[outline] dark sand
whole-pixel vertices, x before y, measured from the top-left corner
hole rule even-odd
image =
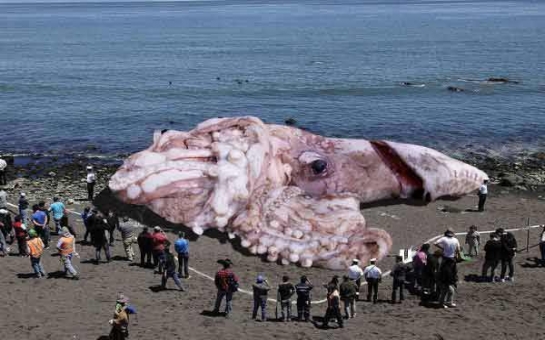
[[[45,268],[54,277],[47,279],[28,278],[32,270],[28,258],[13,256],[0,258],[0,289],[3,293],[0,323],[0,339],[99,339],[109,333],[109,324],[117,293],[124,292],[139,311],[138,322],[133,316],[130,327],[131,339],[346,339],[489,339],[545,339],[544,308],[545,269],[532,267],[532,258],[539,255],[536,247],[520,253],[516,259],[516,282],[489,284],[464,281],[465,276],[479,273],[483,258],[459,266],[460,282],[456,300],[458,308],[445,310],[420,307],[418,297],[411,296],[401,305],[358,303],[358,316],[346,323],[344,329],[321,330],[310,323],[257,322],[250,319],[252,298],[239,292],[234,297],[234,311],[230,319],[203,315],[212,308],[216,291],[211,281],[193,273],[191,279],[184,281],[188,292],[173,290],[154,292],[154,287],[160,284],[160,277],[148,269],[132,266],[121,258],[125,255],[119,240],[113,250],[114,262],[97,265],[88,262],[95,254],[91,246],[78,246],[81,258],[73,261],[82,275],[79,282],[58,277],[61,266],[52,248],[46,251],[43,260]],[[363,211],[369,226],[386,229],[394,238],[393,254],[399,249],[419,243],[441,233],[448,227],[464,232],[470,224],[477,224],[480,230],[489,230],[499,227],[522,227],[530,217],[530,224],[545,223],[543,212],[544,201],[520,194],[502,194],[492,191],[484,213],[468,212],[463,210],[475,208],[476,196],[469,196],[456,201],[439,201],[423,207],[402,205],[370,208]],[[248,290],[257,273],[264,273],[274,286],[285,273],[295,279],[305,273],[316,286],[313,298],[319,300],[325,298],[325,290],[319,287],[333,275],[343,273],[317,268],[307,269],[264,262],[259,257],[243,255],[235,250],[231,243],[206,236],[191,244],[191,266],[212,276],[218,268],[217,258],[230,257],[235,264],[234,270],[241,277],[241,287]],[[390,295],[391,280],[387,277],[380,287],[379,298],[385,301]],[[320,303],[312,308],[313,317],[322,317],[326,306]],[[526,232],[518,232],[519,249],[526,246]],[[538,244],[539,228],[530,233],[531,245]],[[71,214],[70,218],[81,234],[82,226],[79,219]],[[390,269],[392,261],[387,259],[378,264],[385,270]],[[269,316],[274,318],[274,303],[268,305]],[[71,206],[70,209],[81,210],[81,206]],[[168,287],[176,288],[169,280]]]

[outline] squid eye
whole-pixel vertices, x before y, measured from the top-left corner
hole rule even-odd
[[[327,162],[319,159],[320,160],[315,160],[310,164],[312,169],[313,173],[317,175],[323,173],[327,168]]]

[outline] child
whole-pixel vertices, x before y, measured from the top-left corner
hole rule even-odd
[[[469,248],[468,253],[468,255],[472,257],[474,256],[478,256],[478,251],[480,243],[480,235],[475,225],[471,225],[473,226],[470,226],[469,230],[466,236],[465,244],[467,244]]]
[[[294,285],[289,282],[289,276],[283,276],[282,279],[283,283],[279,285],[278,290],[278,296],[280,301],[281,307],[281,321],[291,321],[291,301],[290,299],[293,295],[295,291]]]
[[[266,321],[266,308],[268,292],[271,289],[267,281],[262,275],[258,275],[256,281],[253,285],[253,296],[254,304],[253,308],[252,319],[256,319],[258,310],[261,306],[261,312],[262,314],[261,321]]]

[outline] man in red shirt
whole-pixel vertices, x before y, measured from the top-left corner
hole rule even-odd
[[[153,255],[154,267],[158,265],[158,273],[161,275],[164,269],[165,259],[165,253],[164,251],[166,246],[171,245],[166,235],[159,226],[155,226],[153,236]]]
[[[216,273],[215,278],[215,284],[218,290],[214,310],[214,314],[219,314],[219,309],[224,296],[226,300],[225,313],[225,317],[229,317],[229,313],[231,312],[232,308],[232,301],[233,293],[238,290],[238,279],[231,269],[230,270],[232,264],[231,260],[226,259],[216,261],[224,267]]]

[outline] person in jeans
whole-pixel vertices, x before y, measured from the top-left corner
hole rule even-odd
[[[72,260],[73,256],[79,256],[76,251],[75,242],[75,238],[69,232],[68,228],[64,227],[61,230],[61,236],[58,241],[56,247],[61,257],[61,259],[65,269],[65,275],[71,274],[72,279],[76,280],[79,279],[78,273],[75,269],[72,264]]]
[[[442,259],[439,271],[438,279],[440,290],[439,303],[445,308],[451,308],[456,307],[454,300],[454,295],[456,290],[457,278],[458,280],[456,262],[461,250],[459,242],[456,238],[454,233],[455,232],[448,228],[443,237],[437,240],[435,244],[443,253]]]
[[[39,205],[34,205],[32,209],[33,211],[32,217],[32,221],[34,228],[44,243],[46,250],[49,246],[49,234],[47,226],[47,217],[46,213],[39,208]]]
[[[378,297],[378,289],[379,283],[382,278],[382,271],[376,265],[376,258],[372,258],[370,261],[370,265],[365,268],[363,274],[365,279],[368,284],[367,301],[370,302],[371,300],[371,295],[373,298],[373,303],[377,303]]]
[[[176,272],[176,262],[175,257],[171,254],[169,245],[164,249],[165,259],[165,268],[162,274],[162,281],[161,285],[162,289],[166,289],[166,283],[168,278],[172,278],[180,291],[185,291],[185,290]]]
[[[484,248],[485,252],[485,261],[482,268],[482,280],[493,282],[495,275],[495,271],[498,265],[501,258],[502,244],[499,237],[496,233],[490,233],[490,240],[486,243]],[[491,274],[492,275],[488,276],[488,271],[491,270]]]
[[[189,278],[189,267],[188,263],[189,257],[189,243],[187,239],[185,239],[185,232],[180,231],[178,236],[180,237],[175,241],[175,251],[177,251],[179,264],[178,265],[178,275],[183,278]]]
[[[356,301],[358,287],[355,281],[351,280],[349,275],[343,276],[343,281],[340,285],[339,289],[340,297],[343,302],[344,306],[345,316],[346,319],[353,318],[356,316],[356,305],[355,301]]]
[[[83,212],[81,213],[81,217],[84,225],[85,231],[84,237],[82,243],[88,244],[88,238],[90,235],[90,223],[91,219],[90,218],[92,214],[91,209],[90,207],[85,207]]]
[[[30,240],[26,244],[27,248],[26,251],[30,257],[31,265],[37,278],[45,277],[46,273],[41,262],[41,257],[43,253],[44,247],[43,241],[39,237],[35,230],[31,229],[28,234],[29,234]]]
[[[153,236],[153,257],[154,267],[158,267],[158,273],[161,274],[163,273],[165,261],[165,255],[164,250],[170,243],[166,235],[159,226],[155,226]]]
[[[20,216],[16,216],[14,219],[13,227],[19,250],[19,256],[25,257],[29,255],[27,249],[27,232],[26,228],[22,223]]]
[[[500,235],[500,239],[502,244],[501,259],[501,273],[500,278],[501,282],[510,281],[514,281],[514,269],[513,260],[516,255],[517,247],[517,242],[513,234],[509,232],[507,232],[502,228],[497,228],[496,233]],[[509,275],[505,276],[508,267],[509,269]]]
[[[284,275],[282,278],[282,283],[278,287],[278,293],[277,293],[281,307],[281,321],[291,321],[291,298],[295,292],[295,288],[293,284],[289,282],[289,277]]]
[[[351,280],[355,282],[357,286],[356,296],[356,300],[359,300],[359,292],[361,285],[361,280],[363,277],[363,271],[359,265],[359,261],[358,259],[354,259],[352,260],[352,264],[348,269],[348,275],[350,279]]]
[[[48,210],[52,213],[54,222],[55,224],[55,230],[59,235],[61,228],[61,219],[63,218],[64,214],[65,208],[64,204],[60,201],[58,197],[54,197],[53,199],[53,203],[51,205]]]
[[[305,275],[300,277],[300,282],[295,285],[295,289],[297,296],[297,303],[298,321],[303,321],[303,317],[305,322],[310,321],[311,297],[311,293],[313,286]]]
[[[478,190],[478,195],[479,199],[478,206],[478,210],[479,212],[483,212],[484,210],[484,206],[487,198],[488,192],[488,187],[487,189],[488,181],[489,180],[484,180],[483,183]]]
[[[265,278],[261,275],[258,275],[256,281],[252,286],[253,290],[253,304],[252,319],[256,321],[258,309],[261,308],[261,321],[267,321],[266,314],[267,303],[268,291],[271,289],[269,284]]]
[[[225,310],[225,316],[228,317],[232,310],[232,301],[233,295],[238,289],[238,278],[231,269],[232,263],[228,258],[224,260],[218,260],[218,263],[224,267],[216,273],[215,278],[215,283],[217,290],[217,294],[214,309],[212,313],[219,314],[219,310],[224,296],[226,301]]]
[[[403,257],[398,255],[396,258],[396,263],[391,271],[390,275],[393,277],[393,286],[391,299],[391,303],[396,303],[396,298],[397,292],[399,289],[399,302],[401,303],[404,299],[404,288],[407,270],[408,270],[407,266],[403,262]]]

